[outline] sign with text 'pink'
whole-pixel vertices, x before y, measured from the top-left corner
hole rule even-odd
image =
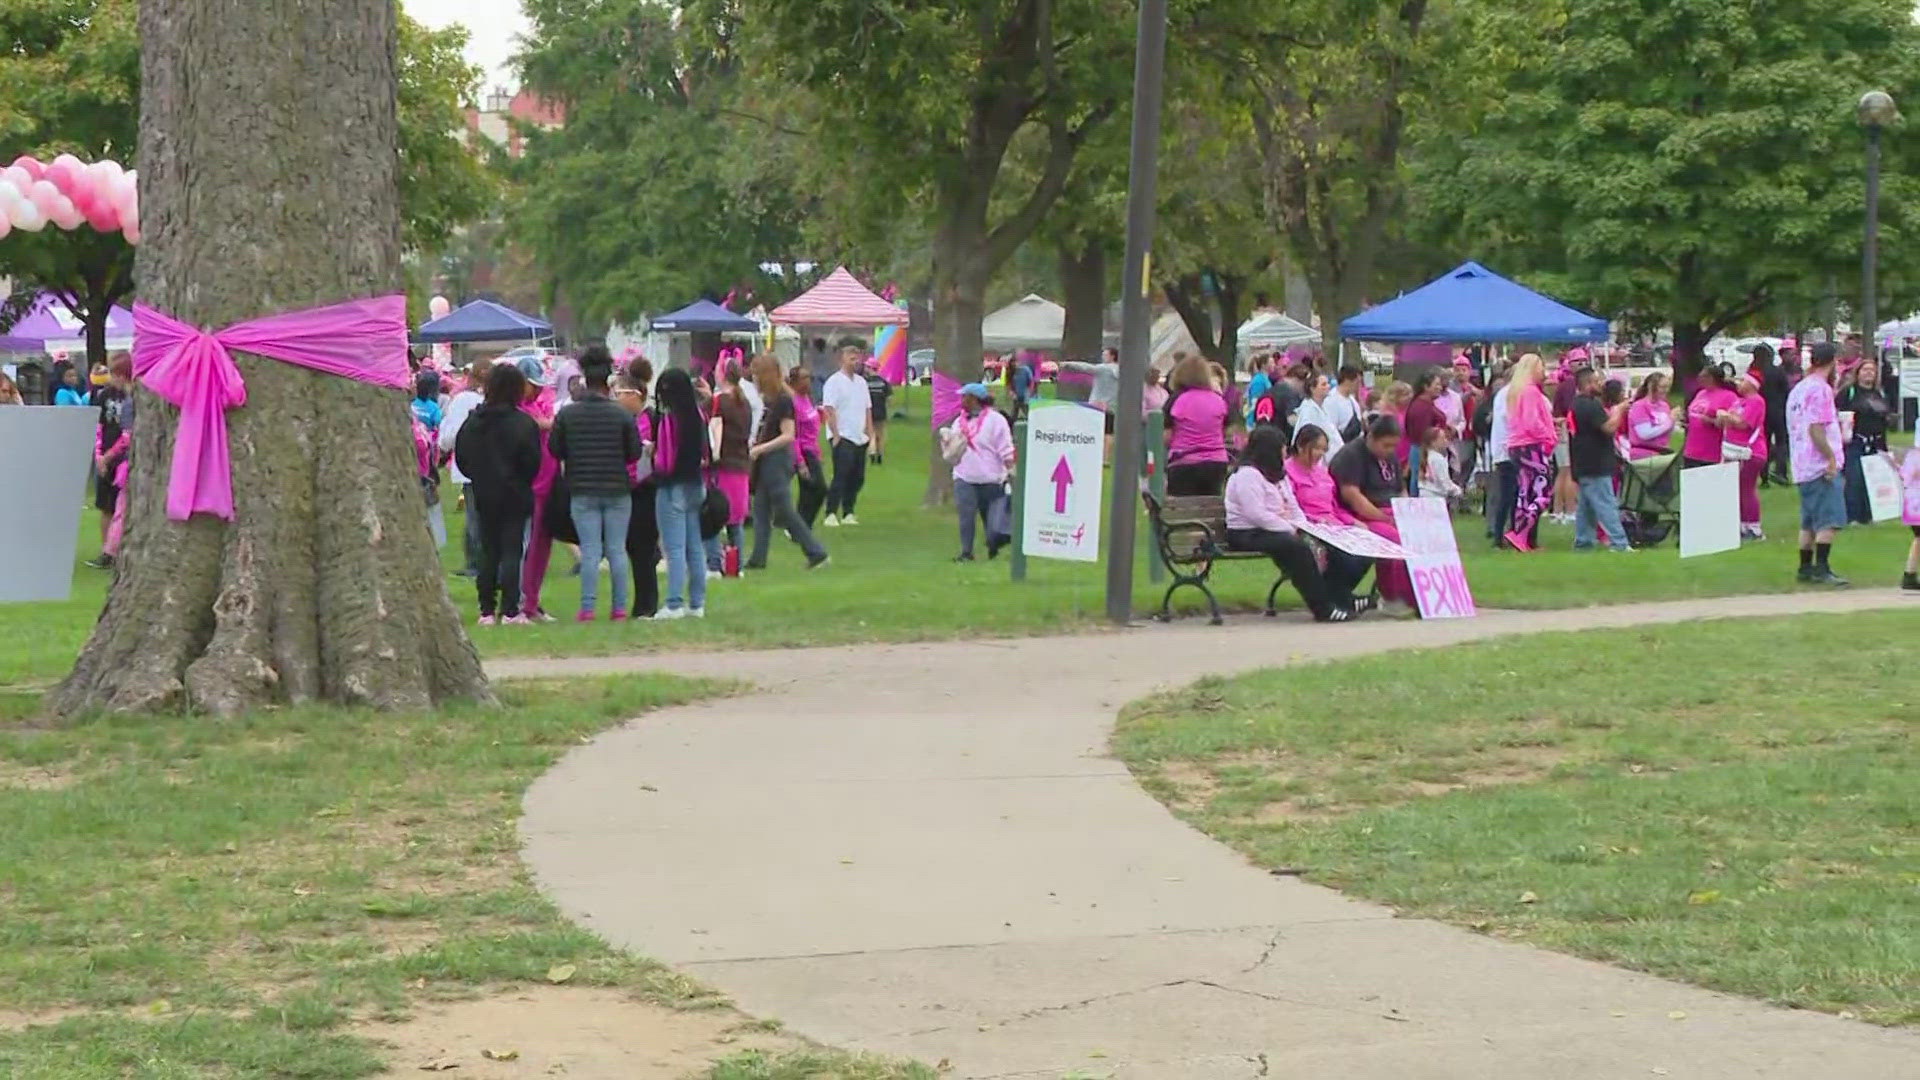
[[[1402,546],[1411,554],[1407,561],[1421,616],[1426,619],[1474,617],[1477,612],[1467,581],[1446,502],[1437,498],[1395,498],[1392,507]]]

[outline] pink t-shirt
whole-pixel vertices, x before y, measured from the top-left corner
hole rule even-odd
[[[1298,458],[1290,457],[1286,463],[1286,472],[1298,505],[1309,521],[1320,523],[1352,524],[1355,520],[1338,499],[1337,486],[1328,469],[1324,458],[1310,469]]]
[[[1766,409],[1765,399],[1757,393],[1751,396],[1739,397],[1734,407],[1742,416],[1741,424],[1724,430],[1725,440],[1750,448],[1754,461],[1767,461],[1769,456],[1767,441],[1764,433]]]
[[[811,451],[817,458],[821,426],[819,409],[804,395],[796,394],[791,396],[795,409],[795,436],[792,445],[792,455],[797,467],[803,460],[803,453]]]
[[[1663,399],[1643,398],[1632,403],[1628,410],[1627,431],[1631,459],[1638,460],[1671,452],[1671,435],[1675,425],[1670,404]]]
[[[1900,468],[1899,473],[1903,486],[1903,523],[1912,526],[1920,526],[1920,448],[1906,452]]]
[[[652,442],[652,418],[650,412],[644,410],[634,417],[638,434],[643,444]],[[631,483],[638,483],[638,462],[629,462],[627,467]]]
[[[1558,441],[1558,434],[1554,424],[1548,399],[1538,386],[1527,387],[1518,402],[1509,406],[1507,425],[1508,445],[1510,451],[1528,446],[1552,452]]]
[[[1218,392],[1204,388],[1193,388],[1184,391],[1174,400],[1169,410],[1171,425],[1168,460],[1169,466],[1224,462],[1229,460],[1224,431],[1228,408],[1224,396]]]
[[[532,486],[537,499],[544,499],[550,492],[559,473],[559,462],[547,451],[548,431],[544,428],[540,431],[539,438],[542,453],[540,466]],[[551,389],[547,387],[532,402],[522,402],[520,410],[538,421],[551,421],[555,415]]]
[[[1688,410],[1688,424],[1683,453],[1688,460],[1718,463],[1722,457],[1723,430],[1709,421],[1721,411],[1730,411],[1738,409],[1738,396],[1732,391],[1724,388],[1702,389],[1693,399]]]
[[[1787,401],[1787,417],[1791,475],[1795,483],[1803,483],[1824,478],[1827,461],[1815,446],[1811,433],[1816,426],[1825,429],[1827,444],[1836,461],[1840,460],[1843,448],[1834,391],[1826,379],[1810,373],[1795,386]]]

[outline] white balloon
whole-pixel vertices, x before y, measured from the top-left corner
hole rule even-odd
[[[24,202],[15,208],[11,217],[15,227],[30,232],[39,232],[47,225],[47,219],[32,202]]]
[[[61,229],[68,230],[76,229],[86,222],[86,216],[72,201],[63,196],[48,218]]]

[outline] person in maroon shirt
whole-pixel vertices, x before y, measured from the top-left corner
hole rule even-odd
[[[1435,427],[1446,426],[1446,419],[1434,402],[1444,386],[1436,372],[1428,371],[1418,376],[1413,385],[1414,395],[1405,413],[1405,430],[1410,449],[1408,472],[1409,493],[1415,496],[1419,495],[1418,480],[1423,465],[1422,452],[1427,432]]]

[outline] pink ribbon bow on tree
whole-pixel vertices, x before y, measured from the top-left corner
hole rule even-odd
[[[135,304],[134,368],[138,377],[154,392],[180,409],[167,500],[168,518],[183,522],[196,513],[207,513],[229,521],[234,517],[230,451],[225,411],[246,404],[246,387],[232,353],[237,351],[267,356],[284,362],[378,386],[404,390],[410,386],[405,296],[394,295],[350,301],[250,320],[212,333],[183,323],[144,304]]]

